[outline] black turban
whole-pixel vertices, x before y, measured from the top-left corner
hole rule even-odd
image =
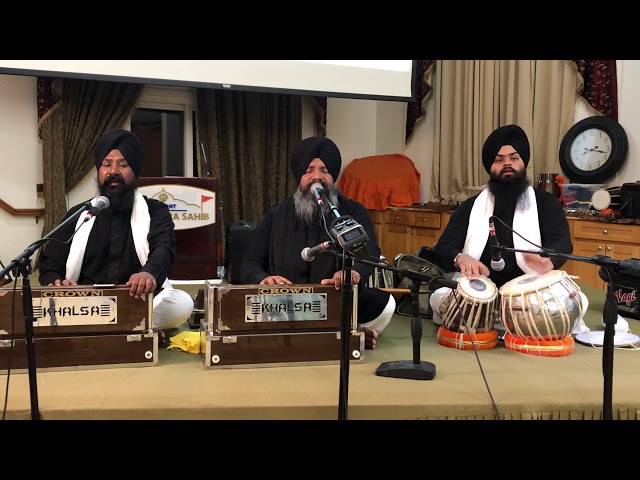
[[[120,151],[133,171],[137,179],[140,175],[143,164],[143,149],[142,145],[136,136],[131,132],[125,129],[115,128],[104,133],[97,141],[94,152],[94,159],[97,169],[99,169],[104,159],[112,150],[116,149]]]
[[[317,136],[306,138],[293,147],[290,157],[290,163],[291,169],[298,185],[302,177],[306,171],[309,165],[314,158],[320,158],[333,178],[334,184],[340,172],[341,166],[341,155],[339,150],[333,141],[325,137]]]
[[[529,162],[530,154],[530,148],[527,136],[523,129],[517,125],[508,125],[498,128],[491,133],[484,143],[482,150],[482,159],[485,170],[489,173],[496,157],[502,146],[506,145],[510,145],[515,149],[522,159],[526,168]]]

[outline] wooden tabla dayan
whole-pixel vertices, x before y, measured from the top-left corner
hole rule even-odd
[[[573,352],[575,345],[571,333],[576,323],[583,313],[582,300],[580,294],[581,289],[565,271],[553,270],[544,274],[531,273],[520,276],[506,283],[499,289],[500,299],[500,316],[507,332],[504,337],[505,347],[518,352],[541,356],[565,356]]]
[[[477,349],[487,349],[495,347],[498,342],[498,332],[492,328],[497,310],[498,289],[491,279],[482,275],[473,274],[459,277],[457,288],[452,290],[443,300],[439,308],[441,317],[443,322],[438,331],[437,338],[439,343],[445,346],[464,350]]]

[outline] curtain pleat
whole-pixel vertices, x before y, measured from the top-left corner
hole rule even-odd
[[[256,221],[271,207],[289,195],[293,194],[297,188],[288,164],[289,153],[295,144],[301,140],[301,109],[302,101],[300,96],[249,92],[233,92],[211,89],[198,89],[197,96],[198,139],[203,145],[207,164],[202,157],[199,161],[199,171],[204,172],[208,171],[220,181],[224,223],[241,220]]]

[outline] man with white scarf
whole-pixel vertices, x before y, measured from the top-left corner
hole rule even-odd
[[[56,233],[43,250],[39,270],[39,284],[51,286],[109,284],[124,285],[130,288],[130,295],[138,298],[144,294],[154,293],[153,306],[153,327],[160,331],[160,340],[164,340],[164,330],[178,327],[188,319],[194,307],[194,301],[187,292],[173,288],[168,280],[174,261],[176,242],[173,222],[167,204],[144,196],[136,189],[143,164],[143,148],[137,137],[127,130],[117,128],[105,132],[97,142],[94,152],[99,194],[109,198],[109,206],[93,217],[86,212],[82,213],[76,222],[72,222]],[[71,208],[60,223],[71,216],[87,203],[83,202]]]
[[[368,238],[361,252],[367,260],[376,261],[380,258],[380,250],[369,213],[362,204],[346,197],[337,189],[336,184],[342,165],[341,154],[336,144],[326,137],[316,136],[303,139],[293,147],[289,159],[290,167],[298,187],[294,195],[286,198],[266,212],[256,228],[243,259],[241,281],[246,284],[274,285],[279,284],[313,284],[334,285],[337,290],[341,288],[344,273],[341,260],[331,255],[319,255],[310,263],[300,255],[304,248],[333,240],[327,227],[333,214],[329,202],[344,216],[350,216],[366,231]],[[365,333],[365,349],[375,349],[378,337],[390,322],[396,307],[395,299],[389,292],[367,286],[366,281],[374,272],[374,266],[356,261],[351,271],[351,283],[358,286],[357,307],[357,326]],[[330,201],[318,205],[310,188],[317,183],[322,184]]]
[[[526,176],[526,170],[530,156],[530,148],[527,136],[523,129],[516,125],[507,125],[498,128],[490,134],[483,146],[482,155],[483,164],[490,178],[485,189],[479,194],[468,199],[456,208],[446,228],[434,247],[434,262],[446,271],[459,271],[461,275],[479,274],[491,279],[498,289],[512,279],[530,273],[542,274],[561,268],[567,260],[556,256],[545,257],[532,253],[501,251],[505,266],[500,271],[488,268],[492,259],[489,237],[489,220],[493,215],[496,235],[499,245],[519,250],[539,251],[537,246],[563,254],[571,254],[573,249],[568,223],[562,205],[554,195],[544,190],[531,187]],[[450,292],[449,288],[443,287],[436,290],[430,297],[434,323],[442,325],[439,308],[442,301]],[[581,291],[583,314],[587,311],[588,299]],[[581,317],[576,324],[576,329],[585,325]]]

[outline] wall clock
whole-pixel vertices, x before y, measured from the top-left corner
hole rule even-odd
[[[592,116],[581,120],[571,127],[562,140],[559,152],[559,163],[564,173],[573,183],[594,184],[604,183],[616,174],[622,166],[626,158],[628,150],[628,141],[625,129],[616,121],[606,116]]]

